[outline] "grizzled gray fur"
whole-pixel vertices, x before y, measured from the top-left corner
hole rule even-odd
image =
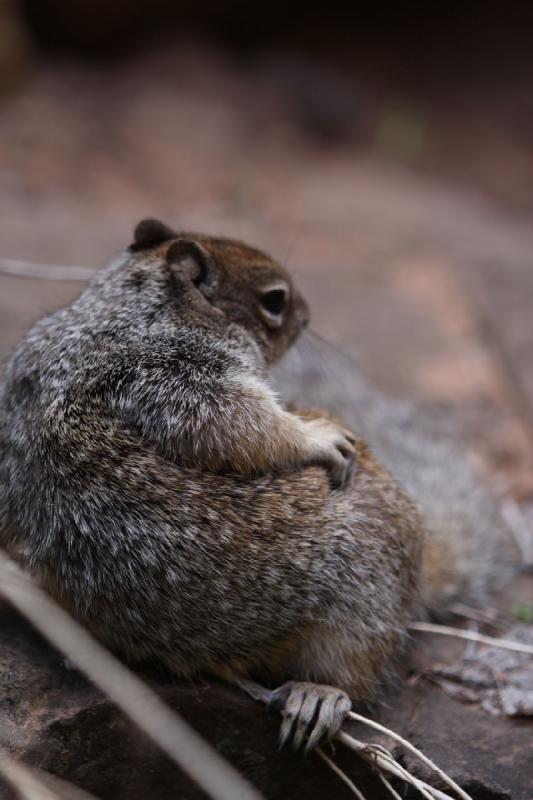
[[[421,593],[433,608],[463,590],[468,571],[471,584],[484,584],[489,576],[481,536],[487,533],[492,555],[501,526],[493,508],[462,466],[475,500],[456,491],[438,448],[428,447],[375,397],[356,390],[349,375],[328,375],[326,388],[317,355],[315,371],[297,360],[282,373],[281,387],[305,405],[327,406],[357,431],[357,437],[323,412],[287,411],[275,395],[266,372],[289,348],[307,322],[307,307],[284,269],[260,252],[238,242],[176,232],[150,219],[138,225],[133,246],[101,272],[74,303],[37,323],[17,348],[7,366],[0,396],[0,537],[4,546],[26,563],[48,590],[108,645],[131,660],[156,659],[183,677],[206,671],[233,680],[261,672],[276,680],[293,679],[284,695],[287,715],[311,735],[310,743],[337,730],[349,707],[348,694],[357,701],[373,695],[400,645]],[[447,520],[436,496],[434,516],[430,492],[451,489]],[[374,458],[359,435],[367,436],[404,488]],[[436,550],[431,543],[435,528],[440,529]],[[473,546],[464,545],[465,529]]]

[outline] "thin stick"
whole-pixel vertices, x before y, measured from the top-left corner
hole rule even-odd
[[[402,777],[405,782],[414,786],[420,793],[424,797],[428,800],[433,800],[433,796],[430,787],[422,781],[410,773],[391,756],[388,752],[387,755],[390,760],[390,765],[392,765],[399,771],[399,776]],[[447,800],[452,800],[447,794]]]
[[[31,768],[22,762],[14,758],[5,751],[3,747],[0,747],[0,773],[8,784],[20,795],[21,800],[97,800],[94,795],[87,792],[72,784],[49,773],[33,767]]]
[[[59,795],[48,787],[44,785],[33,775],[29,769],[14,759],[6,755],[0,755],[0,773],[8,784],[15,790],[22,800],[61,800]]]
[[[529,645],[506,639],[497,638],[488,636],[464,629],[458,629],[451,627],[430,623],[420,622],[413,622],[408,625],[408,628],[415,631],[452,637],[463,639],[507,650],[533,655],[533,645]]]
[[[390,782],[386,779],[384,775],[378,772],[378,776],[387,789],[395,800],[403,800],[401,797],[392,786]]]
[[[418,778],[420,784],[432,795],[435,800],[451,800],[450,796],[446,793],[431,786],[425,782]]]
[[[261,795],[192,728],[166,705],[146,684],[130,671],[97,642],[61,608],[27,578],[23,571],[0,550],[0,593],[32,623],[47,638],[84,672],[86,676],[113,700],[132,721],[142,730],[214,800],[260,800]]]
[[[450,795],[431,786],[421,779],[417,778],[409,772],[397,762],[395,760],[394,763],[399,769],[403,776],[404,781],[413,785],[425,797],[429,796],[432,800],[453,800]]]
[[[330,758],[326,754],[320,747],[316,747],[315,751],[349,788],[358,800],[366,800],[365,796],[362,793],[355,785],[342,769]]]
[[[334,738],[355,752],[368,763],[373,767],[377,767],[411,784],[428,800],[433,800],[437,796],[442,799],[453,800],[450,796],[442,792],[437,795],[431,793],[434,789],[412,775],[399,764],[385,749],[375,745],[368,745],[358,741],[343,731],[339,731]]]
[[[401,745],[414,754],[425,764],[433,770],[441,779],[445,783],[459,795],[464,800],[472,800],[472,798],[450,777],[423,753],[408,741],[395,732],[376,722],[351,711],[349,714],[350,718],[366,725],[387,735],[401,744]]]
[[[65,265],[64,266],[22,261],[11,259],[0,259],[0,273],[6,274],[16,277],[52,280],[79,281],[89,281],[94,275],[97,270],[86,267]]]
[[[530,565],[533,561],[533,536],[531,528],[522,510],[515,500],[508,498],[502,503],[502,514],[510,529],[521,555],[522,561],[525,566]]]

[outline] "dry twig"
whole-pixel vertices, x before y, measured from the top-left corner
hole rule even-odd
[[[343,731],[339,731],[335,737],[340,742],[350,749],[358,754],[360,758],[367,762],[372,769],[387,773],[395,777],[399,778],[415,787],[426,800],[452,800],[450,795],[435,789],[420,779],[416,778],[400,765],[386,749],[378,745],[372,745],[361,742]]]
[[[420,622],[414,622],[409,624],[409,629],[415,631],[463,639],[494,647],[533,655],[533,645],[530,645],[506,639],[497,638],[477,633],[477,632],[430,623]]]
[[[27,766],[21,762],[14,759],[1,748],[0,753],[0,774],[5,780],[18,794],[21,800],[97,800],[94,796],[76,786],[45,772]]]
[[[0,273],[10,275],[15,277],[45,279],[46,280],[87,281],[91,279],[95,273],[95,270],[87,267],[64,265],[64,266],[21,261],[12,259],[0,259]]]
[[[354,795],[359,800],[366,800],[365,796],[362,793],[355,785],[342,769],[318,746],[315,751],[325,762],[340,778],[350,789]]]
[[[507,498],[502,503],[502,513],[510,529],[521,555],[523,566],[530,566],[533,562],[533,534],[530,526],[522,510],[513,498]]]
[[[445,783],[459,795],[464,800],[471,800],[470,796],[452,779],[422,752],[413,745],[398,734],[386,727],[376,722],[354,712],[349,713],[350,718],[366,725],[385,734],[401,744],[404,747],[418,757],[423,763],[434,771],[441,779]]]
[[[403,800],[383,774],[379,773],[379,777],[381,781],[392,796],[396,800]]]

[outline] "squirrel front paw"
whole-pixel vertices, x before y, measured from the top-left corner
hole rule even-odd
[[[326,417],[319,417],[304,420],[307,435],[309,439],[309,454],[305,461],[306,465],[315,465],[322,466],[328,470],[332,488],[343,488],[349,481],[353,472],[356,454],[355,445],[355,438],[353,434],[339,424]]]

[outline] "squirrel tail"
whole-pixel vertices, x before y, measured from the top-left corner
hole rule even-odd
[[[389,468],[417,503],[423,521],[425,536],[422,562],[421,599],[424,607],[432,617],[442,618],[455,602],[480,607],[486,604],[492,594],[508,582],[519,566],[519,560],[512,533],[503,517],[500,505],[469,459],[468,454],[453,443],[440,437],[421,434],[413,441],[404,443],[405,451],[390,459]]]
[[[369,385],[351,359],[335,347],[310,332],[305,334],[273,372],[274,383],[284,400],[303,406],[323,408],[339,418],[367,441],[375,454],[417,505],[422,518],[426,538],[422,566],[421,593],[422,603],[432,617],[443,617],[452,604],[459,602],[475,605],[485,604],[491,593],[507,582],[518,569],[519,560],[512,534],[503,517],[499,504],[477,471],[468,454],[459,445],[439,431],[439,420],[426,412],[422,413],[411,404],[386,397]]]

